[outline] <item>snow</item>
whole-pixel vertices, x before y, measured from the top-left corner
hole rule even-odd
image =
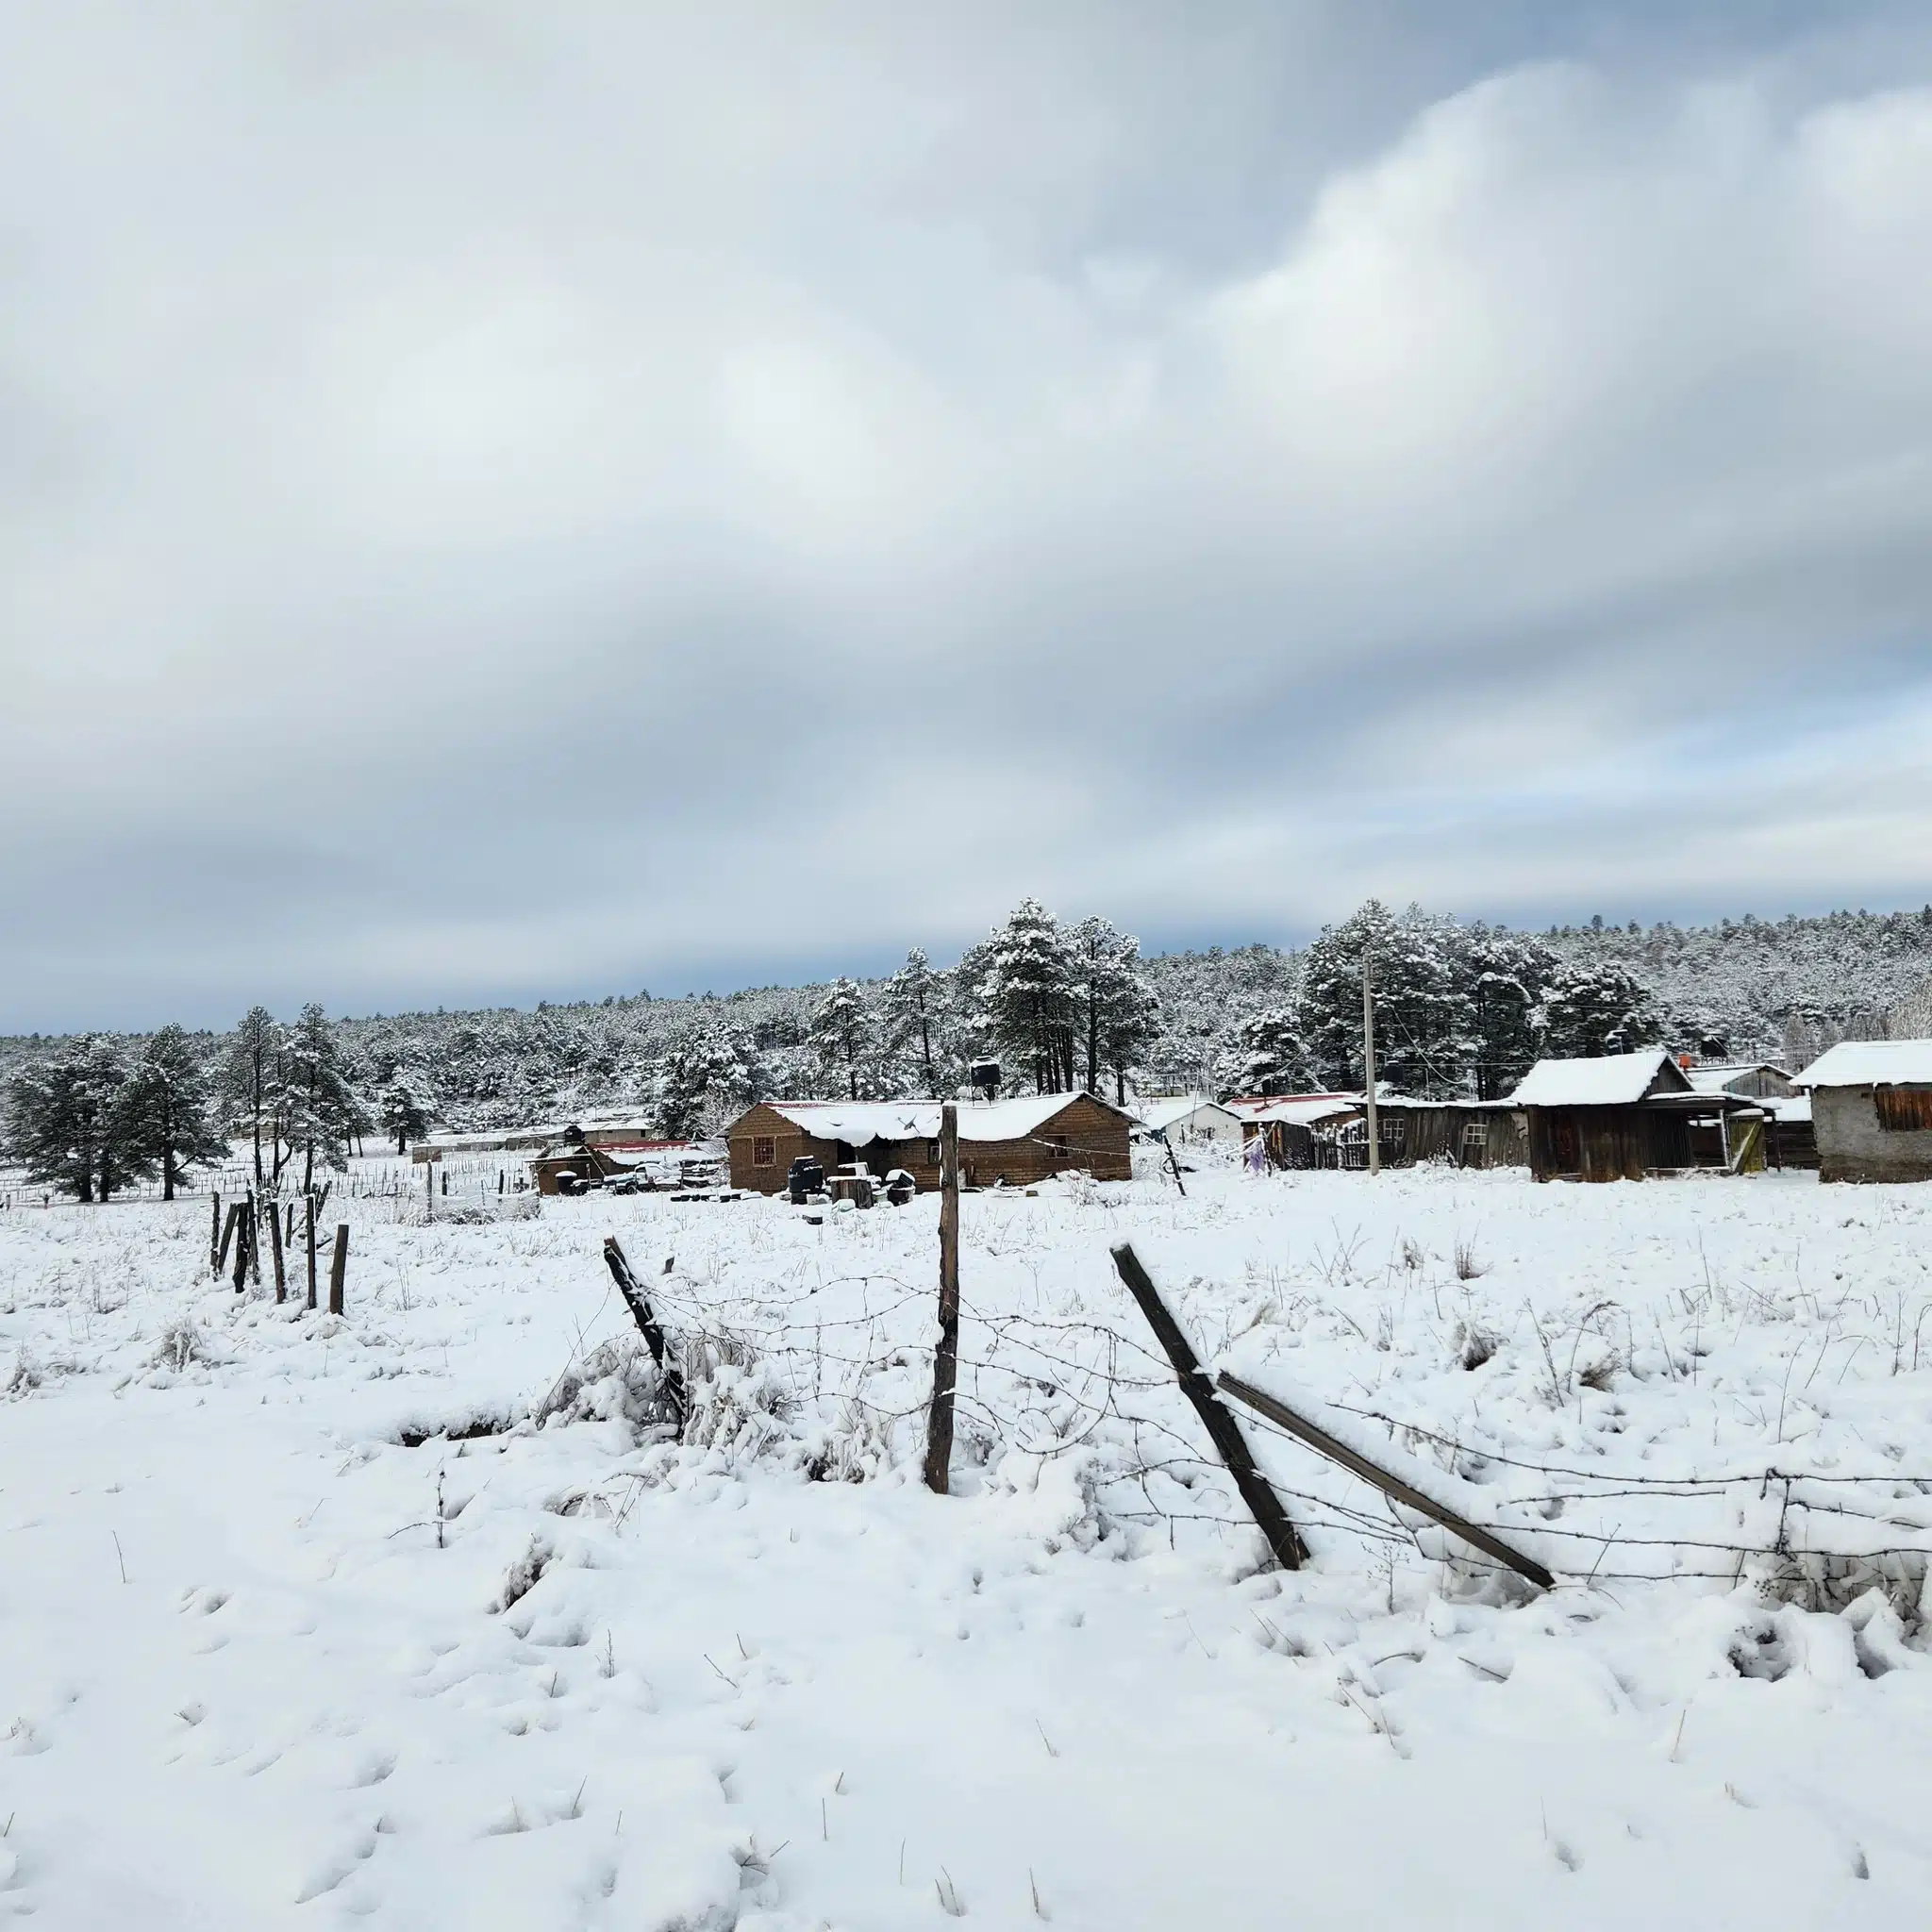
[[[1663,1068],[1674,1064],[1668,1052],[1660,1048],[1631,1054],[1588,1058],[1538,1060],[1510,1096],[1510,1105],[1521,1107],[1603,1106],[1631,1104],[1643,1099]]]
[[[817,1138],[860,1147],[877,1141],[937,1140],[941,1125],[941,1103],[913,1101],[875,1102],[767,1101],[763,1105]],[[958,1104],[958,1139],[978,1144],[1025,1139],[1049,1122],[1082,1095],[1065,1092]]]
[[[1139,1102],[1133,1109],[1134,1117],[1150,1132],[1162,1133],[1176,1125],[1192,1124],[1231,1128],[1238,1124],[1238,1116],[1209,1097],[1196,1095],[1152,1098]]]
[[[1802,1087],[1856,1087],[1914,1083],[1932,1083],[1932,1040],[1845,1041],[1828,1050],[1794,1079]]]
[[[1272,1098],[1261,1096],[1232,1100],[1226,1104],[1244,1120],[1259,1123],[1278,1123],[1305,1127],[1360,1111],[1364,1103],[1358,1094],[1317,1094]]]
[[[1545,1188],[1505,1171],[1246,1175],[1208,1167],[1188,1182],[1063,1183],[962,1203],[963,1360],[955,1496],[932,1498],[916,1480],[933,1313],[936,1202],[807,1221],[780,1201],[545,1200],[539,1221],[419,1225],[415,1197],[350,1197],[349,1316],[335,1322],[209,1283],[206,1201],[0,1213],[0,1912],[63,1928],[454,1927],[557,1932],[888,1932],[963,1915],[998,1929],[1273,1925],[1434,1924],[1588,1928],[1915,1922],[1932,1876],[1924,1823],[1932,1671],[1919,1620],[1932,1498],[1932,1188],[1821,1189],[1808,1174]],[[1530,1594],[1431,1528],[1410,1535],[1370,1490],[1257,1424],[1247,1433],[1316,1554],[1298,1574],[1259,1572],[1255,1537],[1108,1260],[1132,1240],[1205,1359],[1283,1397],[1552,1564],[1559,1588]],[[697,1418],[669,1441],[599,1253],[616,1232],[676,1334],[696,1339]]]

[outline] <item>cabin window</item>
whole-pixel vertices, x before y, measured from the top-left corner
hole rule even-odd
[[[1487,1123],[1476,1118],[1464,1122],[1462,1138],[1465,1147],[1481,1147],[1486,1144],[1487,1131]]]
[[[1874,1101],[1880,1130],[1897,1132],[1932,1132],[1932,1091],[1905,1090],[1894,1088],[1874,1089]]]
[[[753,1136],[753,1166],[758,1167],[770,1167],[775,1165],[775,1140],[774,1136]]]
[[[928,1140],[925,1144],[926,1148],[926,1164],[935,1167],[940,1165],[941,1158],[941,1141],[935,1140]]]

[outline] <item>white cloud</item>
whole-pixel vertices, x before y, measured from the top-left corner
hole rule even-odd
[[[0,88],[0,812],[25,832],[0,849],[1,1024],[222,1011],[258,991],[358,1005],[708,978],[970,937],[1027,889],[1173,937],[1292,933],[1374,891],[1525,913],[1893,898],[1922,893],[1926,754],[1826,710],[1914,715],[1932,687],[1932,100],[1924,40],[1870,20],[1779,43],[1649,42],[1641,62],[1548,34],[1510,49],[1418,14],[1398,49],[1322,8],[1233,16],[1217,35],[1157,13],[880,13],[828,36],[807,16],[290,7],[237,23],[142,8],[63,28],[16,17]],[[212,949],[202,925],[242,869],[253,916]]]

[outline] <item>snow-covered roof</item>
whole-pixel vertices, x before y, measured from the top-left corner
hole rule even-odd
[[[1800,1087],[1857,1087],[1932,1082],[1932,1040],[1843,1041],[1828,1050],[1793,1080]]]
[[[1690,1090],[1682,1071],[1665,1049],[1657,1048],[1636,1053],[1590,1058],[1539,1060],[1522,1081],[1511,1097],[1512,1105],[1531,1107],[1577,1107],[1627,1105],[1642,1100],[1661,1074],[1679,1091]]]
[[[1231,1123],[1239,1118],[1230,1108],[1212,1099],[1202,1095],[1153,1097],[1138,1103],[1132,1110],[1140,1124],[1154,1132],[1162,1132],[1169,1127],[1203,1113],[1217,1115]]]
[[[841,1142],[856,1148],[877,1142],[938,1138],[941,1130],[941,1103],[934,1101],[836,1102],[772,1100],[763,1105],[817,1139]],[[961,1141],[983,1143],[1022,1140],[1038,1131],[1077,1099],[1095,1096],[1066,1092],[958,1105],[958,1132]],[[1104,1100],[1095,1103],[1118,1113]]]
[[[1716,1093],[1727,1091],[1729,1083],[1748,1074],[1768,1072],[1784,1077],[1785,1070],[1767,1061],[1753,1062],[1714,1062],[1692,1066],[1684,1070],[1693,1091],[1705,1093]]]
[[[1228,1101],[1227,1106],[1241,1118],[1261,1124],[1276,1123],[1308,1127],[1322,1121],[1358,1111],[1364,1106],[1360,1094],[1326,1093],[1310,1095],[1252,1096]]]
[[[1804,1124],[1812,1122],[1812,1101],[1807,1095],[1768,1100],[1761,1104],[1780,1124]]]

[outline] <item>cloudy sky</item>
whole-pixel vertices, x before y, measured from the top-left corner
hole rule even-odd
[[[645,5],[0,0],[0,1030],[227,1021],[251,999],[354,1010],[754,984],[888,964],[914,941],[945,958],[1030,891],[1070,916],[1103,910],[1156,945],[1301,938],[1370,894],[1519,921],[1916,905],[1932,896],[1932,12],[1922,5],[1457,4]]]

